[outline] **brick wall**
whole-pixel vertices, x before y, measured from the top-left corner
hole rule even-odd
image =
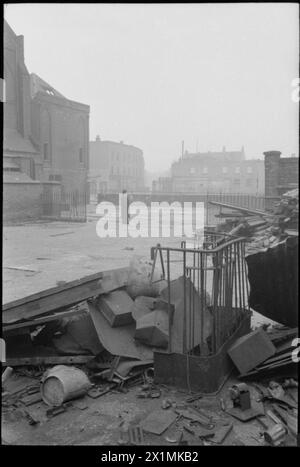
[[[264,152],[265,160],[265,196],[277,196],[283,193],[289,189],[289,185],[298,183],[299,169],[299,159],[295,157],[285,158],[280,158],[281,154],[280,151],[270,151]]]
[[[12,222],[32,219],[37,218],[41,215],[41,194],[43,189],[41,184],[38,182],[3,182],[3,222]]]
[[[281,186],[285,186],[291,183],[298,183],[299,171],[299,159],[297,158],[281,158],[280,160],[279,181],[279,185]]]
[[[33,140],[42,152],[44,143],[48,144],[49,159],[43,161],[43,181],[49,180],[49,177],[60,176],[63,189],[67,192],[78,190],[82,193],[86,192],[87,188],[87,174],[89,163],[89,146],[88,142],[89,126],[89,107],[83,104],[56,97],[38,93],[34,98],[32,102],[32,134]],[[47,115],[47,119],[41,118]]]

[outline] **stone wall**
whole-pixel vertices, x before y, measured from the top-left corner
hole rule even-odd
[[[268,151],[264,152],[265,160],[265,196],[278,196],[292,188],[294,184],[298,184],[299,170],[299,158],[295,157],[281,158],[281,151]]]
[[[41,216],[41,211],[42,207],[41,202],[41,196],[43,189],[42,184],[36,181],[30,182],[3,182],[3,223],[28,220],[38,218]]]
[[[280,159],[279,182],[280,187],[284,188],[286,186],[291,183],[298,183],[299,171],[299,159],[295,157],[291,158],[282,158]]]
[[[42,183],[38,181],[4,181],[3,186],[3,219],[4,223],[12,223],[40,219],[45,213],[45,202],[52,199],[54,200],[60,198],[61,190],[61,184],[57,182],[46,182]],[[58,211],[57,216],[59,217],[60,213]],[[51,213],[53,215],[52,210]]]
[[[54,96],[49,96],[39,93],[33,98],[32,109],[32,130],[33,140],[43,153],[45,142],[48,147],[48,157],[46,160],[44,154],[43,169],[43,181],[51,179],[55,179],[60,181],[65,192],[70,192],[78,190],[82,193],[87,192],[87,174],[89,163],[89,146],[88,142],[89,126],[89,106]],[[47,114],[47,118],[43,117]]]

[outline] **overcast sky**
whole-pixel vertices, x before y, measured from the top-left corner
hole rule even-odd
[[[291,100],[292,82],[298,75],[299,52],[298,47],[298,4],[254,4],[134,4],[130,5],[96,4],[12,4],[5,7],[5,17],[15,32],[25,36],[25,59],[28,70],[37,74],[70,99],[90,105],[90,140],[98,134],[102,138],[136,145],[144,151],[146,169],[156,171],[168,169],[172,161],[180,156],[182,139],[189,151],[221,150],[223,145],[228,150],[238,150],[244,145],[247,158],[261,158],[263,150],[280,149],[284,155],[298,154],[298,105]]]

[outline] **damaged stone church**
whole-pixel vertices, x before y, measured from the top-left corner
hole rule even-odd
[[[15,33],[4,20],[4,78],[5,84],[3,150],[4,219],[8,219],[28,217],[35,217],[39,214],[41,196],[46,193],[70,193],[76,191],[81,194],[87,193],[87,177],[89,154],[89,106],[68,99],[37,75],[29,72],[25,64],[24,55],[24,37]]]

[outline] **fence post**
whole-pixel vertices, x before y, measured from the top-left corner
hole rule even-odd
[[[206,226],[210,225],[209,224],[209,206],[208,191],[206,194]]]

